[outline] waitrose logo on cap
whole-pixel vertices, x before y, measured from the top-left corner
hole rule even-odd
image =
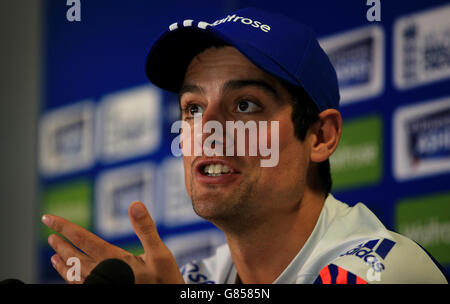
[[[239,21],[243,24],[252,26],[252,27],[261,29],[262,31],[267,33],[271,30],[270,26],[261,22],[256,20],[253,20],[250,18],[235,15],[229,15],[226,17],[222,19],[217,20],[211,24],[209,25],[214,26],[227,22],[235,22]]]

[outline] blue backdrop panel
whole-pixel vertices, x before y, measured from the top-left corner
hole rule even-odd
[[[349,136],[343,144],[351,152],[337,154],[333,174],[343,177],[341,185],[338,181],[332,192],[340,199],[352,205],[361,201],[374,211],[388,228],[397,229],[422,243],[446,266],[450,265],[450,240],[446,232],[450,226],[450,126],[450,22],[450,8],[446,1],[381,1],[381,22],[369,22],[366,16],[368,8],[365,0],[267,1],[224,0],[220,1],[127,1],[111,0],[81,1],[81,21],[68,22],[66,1],[47,0],[45,11],[44,95],[39,128],[39,179],[41,194],[40,211],[60,214],[93,231],[109,241],[136,253],[140,252],[139,244],[127,220],[127,206],[134,200],[143,200],[151,211],[161,235],[181,264],[192,258],[210,255],[214,246],[223,242],[223,235],[212,225],[196,217],[185,192],[182,162],[173,156],[170,149],[173,138],[170,127],[178,117],[178,101],[176,95],[161,91],[147,82],[144,70],[145,57],[154,39],[173,22],[186,19],[213,21],[237,8],[255,6],[283,13],[313,28],[338,71],[343,101],[341,110]],[[46,242],[49,231],[42,228],[39,238],[39,281],[46,282],[60,280],[49,262],[52,252]],[[357,175],[367,171],[359,181],[344,178],[350,174]],[[368,128],[366,136],[351,130]],[[357,149],[363,149],[365,157],[355,156]],[[351,159],[362,166],[350,168]],[[378,127],[377,133],[370,127],[372,122]],[[343,170],[338,172],[339,160]]]

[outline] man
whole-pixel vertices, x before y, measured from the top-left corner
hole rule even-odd
[[[179,94],[182,118],[193,130],[196,117],[204,124],[214,120],[224,126],[229,121],[258,122],[258,133],[263,132],[260,122],[278,122],[278,128],[270,127],[265,131],[267,143],[276,136],[278,163],[273,166],[260,166],[267,155],[248,156],[250,141],[246,140],[245,155],[197,155],[188,149],[183,151],[186,188],[197,214],[213,223],[225,233],[227,244],[219,248],[213,257],[184,266],[180,272],[172,255],[159,237],[154,224],[141,202],[131,204],[129,212],[132,224],[146,252],[139,258],[105,242],[89,232],[57,216],[47,215],[43,217],[44,224],[66,236],[83,253],[56,235],[49,236],[49,242],[56,252],[51,262],[64,279],[68,268],[64,262],[70,257],[80,257],[83,279],[101,261],[107,258],[121,258],[132,267],[137,283],[413,283],[447,283],[440,269],[420,246],[403,236],[387,230],[363,204],[351,208],[335,199],[329,192],[331,187],[328,158],[337,149],[343,122],[339,112],[339,95],[335,71],[310,29],[282,16],[249,7],[212,23],[189,20],[172,24],[167,32],[161,35],[150,50],[146,67],[148,77],[157,86]],[[188,134],[183,130],[185,140],[181,145],[193,147],[196,139],[212,148],[223,151],[236,141],[230,133],[211,141],[206,132]]]

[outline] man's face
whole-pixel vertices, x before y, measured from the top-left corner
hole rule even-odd
[[[182,119],[191,125],[192,148],[195,135],[193,131],[194,114],[202,114],[202,124],[212,120],[220,122],[225,132],[226,121],[255,121],[258,127],[260,121],[268,121],[267,142],[270,147],[271,136],[278,136],[279,144],[279,163],[273,167],[261,167],[262,155],[248,156],[248,138],[246,138],[247,147],[245,156],[204,156],[183,156],[184,162],[186,187],[196,213],[219,226],[227,225],[236,229],[240,226],[253,225],[258,221],[290,212],[297,206],[303,195],[309,162],[309,154],[308,135],[305,141],[301,142],[295,137],[293,124],[291,119],[292,107],[292,100],[288,93],[282,86],[280,82],[251,63],[235,48],[227,46],[218,48],[212,47],[201,53],[192,60],[187,70],[180,94],[180,105],[182,112]],[[222,165],[222,175],[208,174],[209,166]],[[270,128],[271,121],[279,121],[279,133]],[[227,138],[224,134],[220,144],[227,145]],[[203,141],[212,134],[207,133],[201,135]],[[235,148],[237,136],[234,136]]]

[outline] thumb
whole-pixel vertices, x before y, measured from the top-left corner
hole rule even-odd
[[[146,253],[147,253],[158,248],[163,244],[161,239],[158,233],[155,225],[150,215],[145,206],[142,202],[133,202],[129,208],[129,216],[133,227],[137,235],[141,242]]]

